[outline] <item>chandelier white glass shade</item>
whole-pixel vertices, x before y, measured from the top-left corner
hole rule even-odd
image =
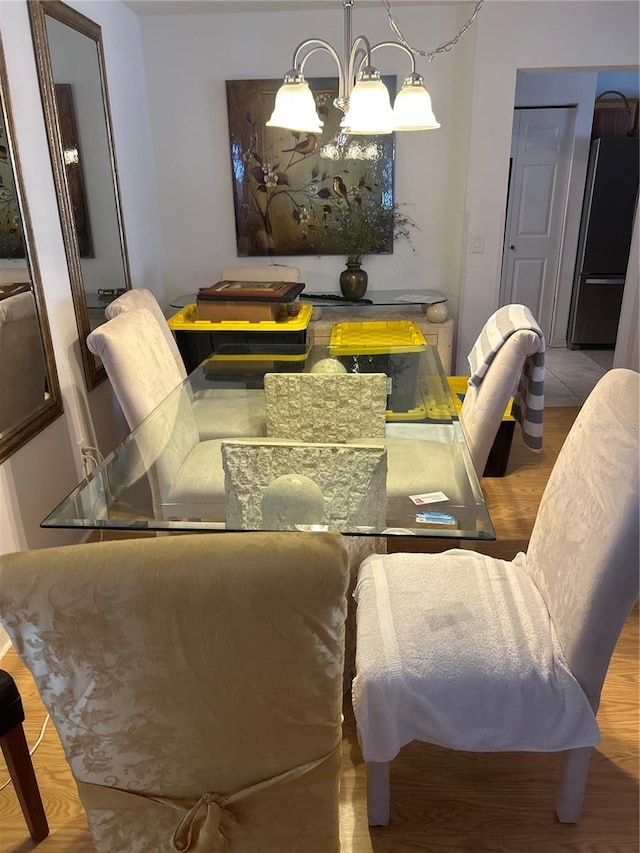
[[[274,111],[265,125],[307,132],[321,133],[323,124],[317,113],[313,96],[307,83],[301,75],[292,70],[285,75],[284,83],[278,91],[276,97]]]
[[[276,126],[298,131],[319,132],[323,124],[317,114],[314,98],[304,78],[304,66],[309,57],[318,52],[327,52],[334,58],[338,69],[338,95],[333,104],[345,113],[340,123],[342,131],[349,134],[364,134],[371,135],[386,134],[396,131],[412,131],[432,129],[440,127],[433,113],[430,97],[424,85],[424,79],[416,72],[414,52],[402,43],[393,41],[384,42],[371,46],[367,38],[361,35],[351,40],[351,14],[354,0],[342,0],[344,15],[344,34],[345,38],[344,59],[340,58],[336,50],[324,39],[310,38],[298,45],[293,55],[293,67],[285,76],[284,83],[277,92],[275,108],[266,126]],[[372,66],[371,57],[375,51],[388,47],[402,50],[411,60],[411,72],[405,80],[392,109],[388,90],[382,81],[378,70]]]
[[[394,130],[399,131],[407,131],[427,129],[436,129],[440,127],[433,112],[431,98],[425,87],[423,78],[418,73],[412,73],[405,80],[402,88],[396,97],[394,105]]]

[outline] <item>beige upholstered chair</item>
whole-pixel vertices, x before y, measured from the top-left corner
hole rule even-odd
[[[192,401],[192,409],[201,440],[220,438],[226,436],[243,436],[264,435],[266,431],[264,392],[260,389],[241,390],[237,389],[209,389],[197,391],[194,395],[189,391]],[[166,381],[166,388],[172,382],[176,388],[178,375],[183,381],[187,376],[185,366],[173,334],[155,297],[148,289],[138,288],[127,291],[107,306],[105,316],[110,319],[132,310],[146,309],[154,316],[165,339],[169,351],[176,365],[177,374],[168,363]]]
[[[536,320],[526,306],[514,304],[502,307],[489,318],[469,355],[472,382],[467,387],[460,415],[460,421],[477,475],[481,477],[511,396],[516,395],[515,407],[519,405],[523,415],[518,419],[524,433],[528,430],[541,439],[545,342]],[[483,376],[476,376],[476,367],[484,360],[489,363]]]
[[[31,672],[58,732],[83,803],[97,850],[101,853],[130,853],[134,851],[210,853],[280,853],[297,850],[312,853],[339,853],[338,820],[346,571],[346,557],[340,537],[329,534],[239,533],[128,540],[21,552],[0,557],[0,617],[18,653]]]
[[[145,422],[138,434],[137,446],[149,475],[156,516],[163,519],[174,517],[195,517],[224,522],[226,502],[219,439],[200,440],[191,398],[183,386],[179,369],[172,357],[163,334],[154,316],[145,309],[132,309],[113,318],[95,329],[87,338],[88,348],[102,360],[114,392],[131,430]],[[162,411],[156,408],[164,401]]]
[[[600,742],[595,716],[609,660],[638,590],[638,421],[640,376],[630,370],[612,370],[602,378],[584,405],[561,450],[543,496],[527,553],[507,562],[462,549],[436,554],[375,555],[362,563],[357,586],[357,672],[353,688],[354,709],[368,774],[369,823],[386,825],[389,820],[389,763],[403,746],[414,739],[467,751],[568,751],[555,809],[562,822],[575,822],[580,814],[591,746]]]
[[[44,403],[46,387],[46,364],[33,292],[27,291],[10,296],[0,301],[0,433],[11,428],[39,409]]]

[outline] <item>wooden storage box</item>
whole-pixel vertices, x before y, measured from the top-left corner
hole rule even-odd
[[[282,313],[286,316],[287,304],[231,301],[221,301],[221,302],[197,300],[197,319],[213,322],[234,321],[259,322],[264,321],[276,321]]]
[[[196,305],[198,319],[215,323],[227,321],[257,322],[281,320],[299,312],[294,311],[288,312],[287,307],[292,305],[304,288],[304,283],[296,282],[279,282],[273,281],[263,282],[222,280],[209,287],[199,289]]]

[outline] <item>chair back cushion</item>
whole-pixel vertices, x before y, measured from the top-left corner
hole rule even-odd
[[[183,509],[169,506],[174,502],[170,496],[180,470],[200,441],[190,396],[182,384],[183,380],[156,319],[147,309],[136,308],[116,316],[94,330],[87,338],[88,348],[101,359],[115,394],[131,430],[137,428],[136,445],[143,468],[147,471],[155,505],[162,517],[184,514]]]
[[[120,314],[93,330],[87,337],[87,344],[90,350],[101,359],[130,429],[134,429],[145,418],[183,381],[184,377],[180,372],[156,319],[147,309],[137,308]]]
[[[0,557],[0,618],[34,679],[60,736],[100,853],[237,851],[337,853],[343,659],[347,577],[346,552],[338,535],[298,533],[233,533],[128,540],[27,551]]]
[[[168,345],[179,372],[184,380],[187,375],[183,360],[172,332],[161,308],[154,294],[146,288],[137,288],[127,291],[108,305],[104,312],[107,319],[112,319],[120,314],[136,308],[145,308],[155,317]]]
[[[385,416],[387,396],[387,379],[384,373],[352,374],[323,374],[267,373],[264,378],[267,419],[267,433],[269,437],[291,439],[307,442],[343,442],[363,438],[380,438],[385,436]]]
[[[631,370],[615,369],[605,374],[588,397],[566,439],[543,494],[527,553],[527,567],[544,598],[564,652],[572,671],[596,707],[610,658],[621,629],[638,591],[639,498],[638,479],[639,442],[638,425],[640,376]]]

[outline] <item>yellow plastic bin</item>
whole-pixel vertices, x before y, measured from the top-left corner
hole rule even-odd
[[[219,380],[246,382],[248,387],[262,387],[264,373],[283,372],[304,372],[310,352],[310,346],[305,343],[299,344],[241,344],[223,344],[208,358],[201,365],[206,379],[213,381]]]
[[[167,321],[175,335],[177,344],[189,373],[223,345],[232,345],[240,348],[238,352],[247,347],[269,345],[273,346],[295,344],[304,345],[306,341],[306,332],[311,319],[313,305],[301,303],[299,313],[282,320],[267,320],[255,322],[236,320],[228,320],[217,322],[198,319],[196,305],[192,304],[187,305]]]
[[[415,322],[406,320],[393,321],[370,321],[339,323],[334,325],[331,334],[329,348],[330,354],[339,359],[349,372],[384,372],[388,378],[387,416],[390,421],[402,415],[402,419],[419,419],[424,416],[421,406],[421,399],[417,383],[420,355],[428,346],[423,334]]]
[[[483,476],[488,477],[501,477],[505,475],[508,463],[515,426],[515,420],[512,414],[513,397],[511,397],[505,409],[500,426],[488,457]],[[448,376],[447,380],[456,411],[459,416],[468,386],[468,376]]]

